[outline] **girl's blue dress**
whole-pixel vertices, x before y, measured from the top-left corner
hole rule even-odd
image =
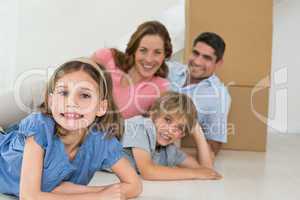
[[[122,147],[116,138],[109,138],[105,137],[105,134],[96,130],[91,130],[83,143],[80,147],[74,159],[70,161],[64,149],[64,145],[60,139],[55,133],[55,123],[53,118],[40,113],[34,113],[22,120],[19,125],[19,130],[15,130],[5,135],[0,134],[0,193],[10,194],[12,195],[19,196],[19,189],[20,177],[23,153],[26,137],[33,136],[35,140],[44,150],[44,155],[41,190],[45,192],[50,192],[62,182],[65,181],[71,182],[76,184],[87,185],[92,178],[95,172],[99,170],[111,168],[117,161],[123,157],[122,151]],[[35,160],[32,160],[32,165],[35,165]]]

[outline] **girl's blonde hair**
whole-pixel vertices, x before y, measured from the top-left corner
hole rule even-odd
[[[162,96],[155,101],[149,110],[145,115],[147,117],[151,116],[154,120],[158,118],[159,116],[167,114],[174,116],[182,117],[186,121],[186,125],[184,131],[185,135],[189,135],[189,134],[195,126],[197,122],[197,111],[195,106],[191,98],[184,94],[176,92],[170,91],[163,93]]]
[[[106,99],[108,104],[107,111],[104,115],[100,117],[96,117],[95,121],[88,128],[95,128],[100,131],[105,132],[109,137],[116,136],[119,140],[123,133],[123,119],[120,114],[116,105],[113,100],[112,89],[112,80],[110,74],[105,69],[102,65],[98,64],[91,60],[87,58],[79,58],[67,62],[63,64],[56,69],[54,73],[51,77],[47,85],[44,98],[44,102],[39,107],[42,113],[48,115],[52,117],[51,111],[49,107],[48,96],[54,92],[55,86],[58,80],[67,74],[78,71],[82,71],[88,74],[92,79],[98,83],[99,89],[100,99]],[[64,136],[65,131],[61,127],[56,124],[56,131],[59,136]]]

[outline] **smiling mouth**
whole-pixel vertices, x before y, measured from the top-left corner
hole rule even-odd
[[[171,141],[172,138],[169,136],[167,135],[169,134],[160,133],[160,137],[167,141]]]
[[[142,64],[143,68],[148,69],[153,69],[155,67],[152,65]]]
[[[74,119],[75,120],[80,119],[84,117],[84,115],[76,113],[60,113],[61,116],[67,119]]]

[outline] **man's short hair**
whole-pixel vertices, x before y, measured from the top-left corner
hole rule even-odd
[[[217,62],[222,59],[225,51],[225,46],[226,46],[224,41],[220,36],[215,33],[211,32],[203,32],[194,39],[193,44],[193,48],[198,42],[202,42],[208,45],[214,49],[215,50],[215,54],[217,58],[216,62]]]

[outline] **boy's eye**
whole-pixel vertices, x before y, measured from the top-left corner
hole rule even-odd
[[[184,137],[185,133],[185,126],[184,125],[180,125],[180,127],[179,125],[177,129],[180,131],[181,135],[183,135]]]
[[[172,123],[170,122],[172,121],[170,117],[166,116],[165,118],[164,116],[164,120],[168,123]]]
[[[184,128],[184,126],[182,125],[180,125],[176,128],[180,131],[183,132]]]

